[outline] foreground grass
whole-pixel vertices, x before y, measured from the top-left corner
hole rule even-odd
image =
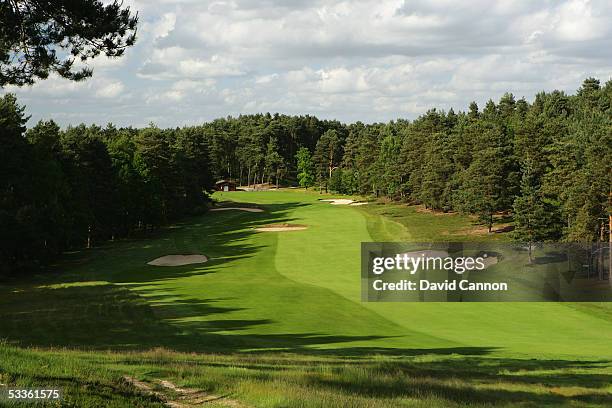
[[[87,407],[110,406],[160,407],[169,400],[191,406],[188,396],[169,391],[159,385],[162,380],[215,397],[210,406],[305,407],[458,407],[517,406],[525,407],[562,406],[608,406],[612,404],[610,364],[596,361],[555,361],[484,358],[455,355],[430,355],[393,357],[377,356],[349,357],[282,354],[235,355],[186,354],[160,349],[144,352],[130,352],[126,353],[23,349],[0,345],[0,381],[20,387],[45,385],[63,387],[65,399],[63,406]],[[126,376],[137,378],[160,392],[156,395],[147,394],[125,381]]]
[[[319,202],[320,194],[289,191],[220,193],[217,198],[264,208],[262,213],[231,211],[212,213],[180,223],[149,239],[118,242],[89,251],[70,254],[46,275],[0,284],[0,340],[0,383],[15,385],[48,385],[56,383],[67,387],[67,406],[159,406],[167,397],[147,394],[121,379],[128,375],[157,386],[160,379],[222,397],[216,403],[271,407],[300,406],[478,406],[503,405],[536,406],[610,406],[612,317],[608,304],[506,303],[476,304],[427,303],[364,303],[360,302],[359,259],[360,241],[389,240],[429,241],[444,235],[445,240],[462,240],[475,237],[473,220],[456,215],[437,215],[400,205],[336,206]],[[212,259],[206,264],[165,268],[149,266],[145,263],[162,255],[202,253]],[[253,228],[270,223],[307,224],[308,230],[283,233],[257,233]],[[162,389],[169,399],[178,397]]]

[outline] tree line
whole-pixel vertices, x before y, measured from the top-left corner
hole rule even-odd
[[[0,135],[2,142],[0,153],[1,182],[0,191],[0,275],[20,270],[32,270],[68,249],[90,247],[105,241],[128,236],[134,232],[156,228],[187,215],[205,211],[213,181],[205,136],[195,128],[173,129],[160,129],[154,126],[139,130],[130,128],[120,129],[110,125],[104,128],[81,125],[63,130],[53,121],[42,121],[26,131],[24,107],[20,106],[12,94],[0,98]]]
[[[490,99],[481,110],[474,101],[465,112],[430,110],[414,121],[400,120],[383,123],[366,124],[359,122],[347,125],[332,121],[320,121],[313,116],[255,115],[219,119],[205,126],[212,148],[211,155],[217,177],[235,177],[244,185],[266,180],[281,173],[289,183],[339,193],[369,195],[424,205],[433,210],[475,214],[491,231],[495,214],[511,215],[515,225],[514,238],[527,241],[562,240],[588,242],[607,239],[606,231],[611,207],[612,159],[612,80],[602,86],[596,78],[587,78],[574,96],[558,91],[538,93],[531,103],[506,92],[497,103]]]
[[[606,239],[605,229],[611,209],[612,161],[612,80],[601,86],[599,79],[587,78],[574,96],[558,91],[538,93],[532,103],[507,93],[497,102],[489,100],[481,110],[473,101],[465,112],[430,110],[416,119],[367,124],[359,122],[349,124],[308,116],[259,114],[222,118],[197,126],[162,130],[153,125],[143,129],[89,126],[82,125],[60,129],[53,121],[41,122],[26,130],[25,110],[10,93],[0,100],[0,128],[3,145],[0,155],[1,178],[0,223],[3,244],[1,270],[32,267],[69,248],[81,248],[163,225],[187,215],[205,211],[215,180],[233,179],[244,185],[267,183],[294,185],[339,193],[368,195],[412,203],[419,203],[435,211],[453,211],[476,215],[491,231],[496,213],[513,217],[516,239],[526,241],[560,240],[590,242]]]

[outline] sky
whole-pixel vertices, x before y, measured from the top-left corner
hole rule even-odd
[[[412,120],[431,108],[465,110],[472,100],[482,107],[488,99],[498,100],[506,92],[531,100],[538,91],[559,89],[573,94],[586,76],[595,76],[605,83],[612,75],[612,2],[580,0],[557,1],[493,0],[452,1],[448,0],[413,1],[385,0],[233,0],[229,1],[169,0],[154,1],[124,0],[139,16],[138,42],[120,59],[97,58],[89,63],[95,75],[87,81],[77,83],[55,77],[24,88],[8,87],[0,92],[15,92],[31,117],[29,127],[41,119],[53,119],[62,125],[88,123],[142,126],[154,123],[162,128],[198,124],[215,118],[262,112],[315,115],[348,123],[358,121],[369,123],[403,118]]]

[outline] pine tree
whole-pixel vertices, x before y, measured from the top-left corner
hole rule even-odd
[[[311,156],[310,151],[305,147],[301,147],[298,151],[296,155],[298,176],[297,176],[299,185],[307,189],[313,185],[315,180],[314,175],[314,165]]]
[[[115,1],[109,4],[96,0],[56,0],[52,1],[15,0],[0,2],[0,81],[0,86],[11,84],[20,86],[31,84],[38,78],[46,79],[51,71],[65,78],[79,81],[92,75],[92,71],[89,67],[73,70],[75,59],[83,62],[103,54],[109,57],[119,57],[124,53],[125,49],[135,43],[138,17],[132,14],[129,7],[122,8],[122,2]]]
[[[278,186],[279,171],[283,163],[283,159],[278,150],[277,140],[275,137],[271,137],[267,145],[266,153],[265,158],[265,167],[267,170],[267,182],[270,183],[271,177],[276,177],[276,185]]]
[[[327,192],[328,187],[327,183],[333,171],[341,162],[341,147],[339,135],[336,130],[331,129],[325,132],[321,137],[316,144],[313,156],[313,161],[316,167],[316,178],[319,182],[320,188],[322,191],[324,185]]]
[[[535,243],[559,238],[558,215],[554,207],[545,201],[542,195],[537,175],[534,171],[534,167],[530,160],[526,160],[523,166],[523,174],[521,182],[521,190],[520,195],[515,199],[513,207],[513,212],[515,227],[513,234],[514,239],[528,245],[530,263],[532,260],[532,249]]]

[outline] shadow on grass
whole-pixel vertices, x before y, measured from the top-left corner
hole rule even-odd
[[[98,284],[87,286],[74,286],[54,288],[45,287],[31,288],[23,292],[18,290],[4,293],[0,306],[0,335],[9,341],[23,346],[64,347],[84,349],[139,350],[161,347],[184,352],[215,352],[222,353],[278,351],[315,355],[328,355],[337,354],[339,350],[319,350],[314,347],[386,338],[382,336],[353,336],[329,335],[324,333],[262,334],[240,333],[257,326],[273,323],[271,319],[224,319],[222,315],[243,309],[218,306],[219,299],[178,299],[161,295],[144,298],[121,286],[109,284]],[[490,352],[488,348],[410,349],[350,347],[342,349],[342,354],[348,356],[359,356],[365,354],[409,355],[430,354],[451,354],[480,355]]]
[[[564,395],[560,393],[542,392],[527,390],[516,390],[516,385],[511,381],[505,384],[498,383],[509,379],[497,377],[496,382],[485,383],[478,387],[472,386],[476,379],[469,377],[441,379],[434,377],[425,377],[421,375],[414,377],[399,377],[394,380],[368,381],[361,381],[354,377],[341,378],[334,380],[322,378],[313,378],[311,385],[315,387],[320,387],[355,395],[359,395],[371,398],[427,398],[432,396],[457,403],[481,404],[485,406],[504,405],[542,407],[577,406],[577,402],[594,406],[612,406],[612,394],[595,392],[589,390],[576,395]]]
[[[416,398],[432,395],[456,402],[466,402],[489,405],[514,404],[532,406],[564,406],[568,404],[572,406],[578,401],[589,405],[604,406],[612,406],[612,394],[606,390],[612,382],[612,374],[604,372],[591,373],[585,370],[609,370],[611,361],[533,360],[494,358],[463,357],[433,361],[389,361],[366,363],[367,369],[379,374],[366,377],[348,376],[331,380],[327,378],[313,378],[313,385],[337,389],[352,394],[389,398],[398,397],[411,397]],[[563,392],[559,392],[562,387],[571,388]],[[579,391],[570,389],[577,387],[584,388]]]
[[[12,285],[0,288],[0,336],[23,346],[53,346],[90,349],[139,350],[157,347],[164,347],[178,351],[215,352],[237,352],[275,349],[291,352],[307,352],[311,347],[379,339],[383,336],[339,336],[322,333],[266,334],[250,334],[248,330],[257,326],[275,323],[270,319],[233,319],[224,315],[244,309],[234,307],[220,306],[223,299],[192,299],[174,296],[154,287],[157,282],[212,273],[236,257],[242,258],[252,256],[263,248],[245,242],[255,227],[274,222],[290,222],[287,212],[298,206],[309,205],[298,203],[266,205],[264,213],[250,213],[231,211],[204,215],[175,226],[154,240],[120,243],[96,250],[92,259],[59,276],[45,277],[35,284]],[[170,253],[199,253],[204,253],[212,259],[207,264],[178,267],[155,267],[146,265],[146,261]]]
[[[610,361],[548,360],[532,360],[470,356],[439,356],[453,349],[428,350],[432,355],[426,360],[412,358],[409,353],[402,357],[384,358],[363,354],[358,358],[347,358],[343,350],[338,350],[342,355],[322,357],[317,359],[282,354],[278,356],[241,356],[240,360],[228,362],[193,361],[193,365],[204,365],[220,369],[244,368],[252,371],[254,376],[269,378],[284,372],[300,372],[309,389],[326,389],[336,394],[355,395],[382,400],[397,398],[427,399],[432,397],[459,404],[491,406],[502,405],[539,407],[544,406],[612,406],[612,396],[607,389],[612,382],[612,375],[606,372],[610,367]],[[449,406],[439,402],[434,406]],[[590,372],[586,370],[598,370],[601,372]]]
[[[65,255],[63,260],[49,268],[48,272],[36,277],[41,282],[80,282],[90,280],[101,280],[116,283],[158,282],[166,280],[210,273],[221,265],[234,259],[254,256],[263,247],[246,242],[250,236],[257,233],[254,229],[270,223],[288,223],[295,220],[287,215],[296,208],[312,204],[295,203],[264,204],[265,212],[255,213],[236,211],[212,212],[191,218],[151,233],[148,239],[124,240],[111,243],[89,250],[73,251]],[[204,254],[210,259],[207,263],[177,267],[159,267],[147,265],[148,262],[159,257],[174,254]]]
[[[557,406],[579,403],[612,406],[612,397],[603,391],[612,383],[612,375],[602,372],[610,362],[586,361],[502,359],[490,357],[494,347],[406,348],[352,347],[348,343],[386,338],[382,336],[344,336],[321,333],[251,334],[250,329],[273,323],[272,319],[228,319],[223,315],[243,309],[222,306],[221,299],[185,299],[143,290],[140,295],[121,285],[140,284],[210,273],[237,257],[252,257],[262,247],[245,243],[255,227],[274,222],[290,222],[287,212],[300,204],[267,204],[265,213],[222,212],[195,218],[159,234],[155,241],[125,241],[89,252],[84,262],[71,265],[70,274],[44,278],[39,282],[0,287],[0,337],[23,346],[60,347],[100,350],[145,350],[160,347],[181,352],[210,352],[239,355],[229,363],[197,361],[193,364],[229,368],[243,367],[262,372],[281,372],[292,367],[306,372],[308,385],[347,394],[381,398],[405,397],[410,398],[438,397],[453,402],[493,405],[509,403],[524,406]],[[205,253],[212,260],[204,265],[167,268],[157,268],[145,265],[147,261],[169,253],[191,253]],[[567,396],[546,391],[525,391],[528,386],[557,387],[583,387],[580,395]],[[259,358],[269,358],[271,351],[297,355],[265,363],[250,361]],[[339,375],[322,375],[320,365],[331,365]],[[420,361],[413,356],[432,356],[433,361]],[[201,247],[202,235],[206,245]]]

